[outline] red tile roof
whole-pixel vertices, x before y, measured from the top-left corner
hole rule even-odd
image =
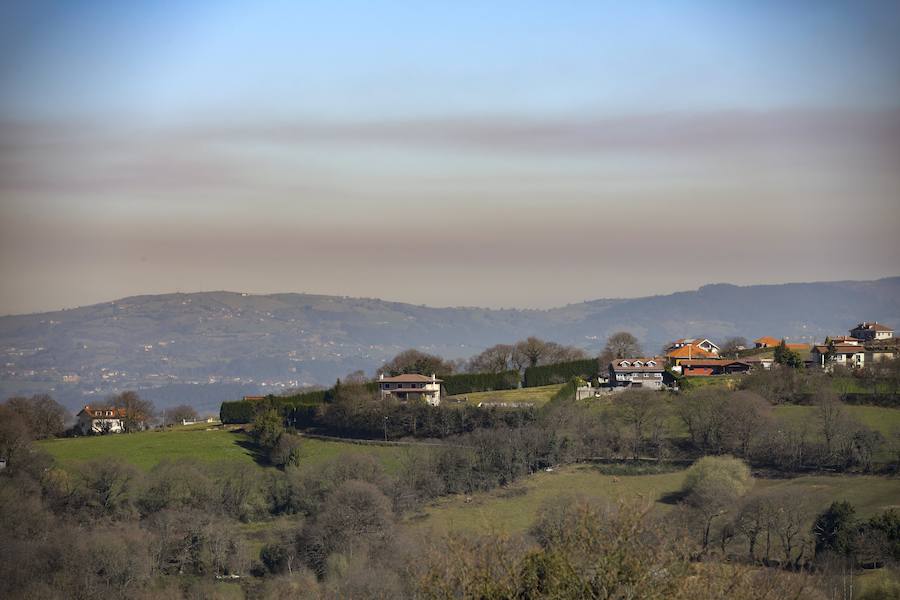
[[[684,372],[684,376],[709,376],[713,375],[713,368],[693,368]]]
[[[681,358],[714,358],[718,356],[715,353],[709,352],[701,348],[691,345],[687,345],[679,348],[673,349],[666,352],[666,356],[670,358],[680,359]]]
[[[85,414],[93,419],[106,418],[125,418],[127,414],[125,408],[107,407],[93,408],[87,404],[77,415]],[[112,411],[113,415],[108,415],[105,413]]]
[[[759,344],[765,346],[776,346],[780,344],[781,340],[774,338],[770,336],[765,336],[760,338],[759,338],[754,341],[755,344]]]

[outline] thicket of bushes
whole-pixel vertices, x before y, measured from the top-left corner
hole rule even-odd
[[[532,387],[564,383],[575,377],[581,377],[585,379],[592,379],[600,373],[600,363],[598,359],[594,358],[526,368],[524,376],[524,387]]]

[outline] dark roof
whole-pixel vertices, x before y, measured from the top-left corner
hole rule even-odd
[[[693,368],[698,367],[723,367],[735,364],[738,364],[748,366],[752,366],[747,362],[742,360],[712,359],[703,359],[697,360],[694,359],[690,360],[685,360],[680,363],[681,365]]]
[[[852,354],[865,352],[864,346],[851,344],[835,344],[833,345],[835,353],[846,354]],[[829,345],[815,345],[813,351],[823,354],[827,353],[829,350]]]
[[[857,330],[887,331],[893,331],[892,328],[876,322],[864,322],[859,324],[850,331]]]
[[[424,383],[433,382],[442,383],[442,380],[438,379],[432,379],[432,377],[419,374],[401,374],[401,375],[390,377],[384,377],[383,379],[379,379],[379,383],[385,382],[396,383]]]
[[[633,358],[617,359],[609,364],[614,371],[621,372],[663,372],[665,369],[665,359],[660,357],[651,357],[649,358]],[[655,366],[646,366],[649,361],[656,362]],[[643,366],[633,366],[636,361],[642,362]],[[628,366],[623,365],[624,361],[628,363]]]

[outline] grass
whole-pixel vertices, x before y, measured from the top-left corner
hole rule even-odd
[[[537,407],[547,403],[565,384],[554,384],[556,385],[541,386],[508,390],[469,393],[449,397],[450,399],[463,400],[475,405],[481,402],[514,403],[531,403]]]
[[[844,407],[848,415],[880,433],[886,437],[890,437],[896,429],[900,428],[900,409],[865,405],[845,405]],[[774,408],[775,415],[797,423],[807,423],[816,428],[816,407],[800,405],[779,405]]]
[[[424,514],[410,519],[412,524],[442,532],[455,530],[521,532],[530,526],[542,505],[549,500],[575,494],[610,499],[641,499],[655,503],[658,510],[670,510],[672,505],[661,501],[681,488],[685,471],[647,475],[617,476],[604,474],[594,465],[574,465],[551,472],[541,472],[505,488],[477,494],[468,503],[463,496],[443,497],[424,509]],[[825,508],[834,500],[848,500],[856,506],[859,515],[865,517],[889,508],[900,506],[900,479],[872,476],[837,475],[831,476],[817,475],[775,480],[758,479],[754,488],[760,490],[781,488],[802,489],[814,504],[812,514]]]
[[[166,431],[152,431],[129,434],[115,434],[100,436],[52,439],[39,442],[39,446],[55,457],[63,467],[89,460],[119,457],[141,469],[148,470],[161,461],[167,459],[192,458],[207,462],[228,461],[253,465],[257,464],[249,438],[245,433],[218,428],[210,429],[190,426]],[[405,448],[392,446],[365,445],[334,441],[304,439],[302,445],[302,461],[306,464],[315,464],[327,461],[345,453],[365,453],[376,457],[388,472],[396,471]]]

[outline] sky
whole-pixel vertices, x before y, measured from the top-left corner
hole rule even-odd
[[[720,282],[745,284],[877,278],[900,275],[900,5],[896,2],[761,1],[531,2],[54,2],[13,0],[0,6],[0,308],[0,314],[33,312],[89,304],[139,294],[227,289],[252,293],[303,292],[372,297],[438,306],[548,307],[597,298],[660,294]]]

